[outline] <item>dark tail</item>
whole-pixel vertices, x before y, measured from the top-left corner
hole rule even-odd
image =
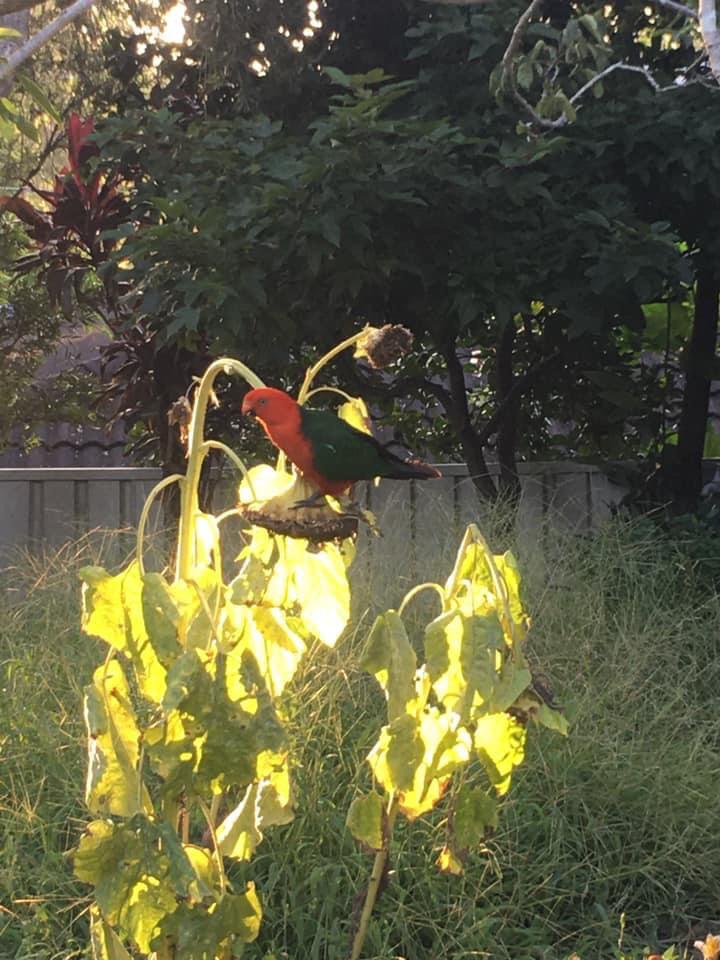
[[[382,476],[388,479],[416,479],[421,480],[435,478],[441,478],[442,474],[434,467],[419,460],[403,460],[394,457],[388,464],[387,471],[383,472]]]

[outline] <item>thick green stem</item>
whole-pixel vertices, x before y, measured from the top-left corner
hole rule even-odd
[[[144,548],[144,534],[151,507],[159,493],[164,489],[174,483],[178,483],[183,484],[184,478],[179,474],[174,474],[163,479],[157,484],[153,488],[148,495],[143,506],[138,525],[136,540],[136,553],[141,575],[145,573],[143,556]]]
[[[308,397],[313,380],[320,370],[340,353],[356,344],[361,337],[367,332],[363,330],[348,338],[337,345],[324,355],[311,367],[307,371],[301,388],[298,394],[297,402],[302,405]]]
[[[347,401],[352,401],[353,399],[348,393],[338,388],[330,386],[321,386],[308,391],[305,397],[305,401],[320,393],[332,393],[341,396]]]
[[[222,853],[219,849],[213,813],[200,798],[198,801],[207,825],[209,831],[218,869],[221,895],[224,896],[227,890],[227,878],[225,872]]]
[[[408,592],[403,599],[397,612],[401,616],[411,601],[420,593],[425,590],[430,589],[434,590],[438,595],[440,599],[442,609],[444,610],[446,601],[445,592],[441,586],[434,582],[427,582],[416,585]]]
[[[370,919],[378,895],[385,870],[393,828],[398,809],[398,801],[393,798],[388,809],[386,827],[383,848],[376,853],[361,915],[355,935],[349,960],[360,960],[362,950],[367,933]]]
[[[195,522],[199,509],[198,487],[203,463],[209,448],[203,438],[208,404],[212,395],[214,381],[220,373],[235,373],[243,377],[251,386],[257,388],[265,385],[245,364],[230,358],[222,358],[210,364],[199,383],[194,404],[189,428],[188,447],[188,467],[181,489],[181,504],[176,565],[176,580],[191,580],[195,560]]]

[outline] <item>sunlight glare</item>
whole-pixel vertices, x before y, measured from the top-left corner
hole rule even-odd
[[[184,18],[186,11],[185,4],[181,0],[171,7],[165,17],[164,25],[159,38],[164,42],[172,44],[179,44],[183,42],[185,38],[185,31]]]

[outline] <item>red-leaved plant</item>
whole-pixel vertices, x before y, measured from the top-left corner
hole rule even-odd
[[[94,121],[72,113],[67,122],[68,163],[56,177],[53,189],[41,189],[28,182],[27,187],[43,203],[33,203],[22,194],[0,197],[0,212],[7,211],[15,215],[25,226],[28,237],[35,249],[14,263],[15,269],[22,273],[38,271],[44,278],[53,304],[60,304],[66,313],[70,314],[73,291],[78,301],[84,301],[84,283],[89,273],[107,262],[117,240],[105,235],[128,219],[129,206],[119,189],[121,177],[93,168],[90,161],[99,154],[98,147],[89,139],[94,129]],[[105,300],[111,303],[117,298],[105,278]]]

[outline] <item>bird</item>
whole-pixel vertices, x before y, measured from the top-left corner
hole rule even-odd
[[[254,416],[260,423],[271,442],[286,455],[302,474],[316,486],[320,496],[329,495],[335,497],[348,491],[356,482],[381,477],[391,479],[428,479],[441,477],[440,472],[434,467],[415,459],[404,460],[391,453],[372,436],[357,429],[330,411],[302,406],[284,391],[269,387],[251,389],[244,397],[241,410],[244,415]]]

